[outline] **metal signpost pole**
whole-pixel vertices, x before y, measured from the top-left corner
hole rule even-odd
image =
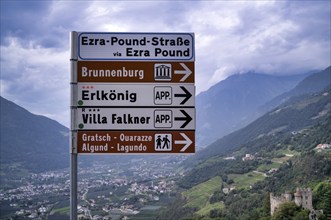
[[[75,154],[71,153],[71,183],[70,202],[70,219],[72,220],[76,220],[77,218],[77,154]]]
[[[70,191],[70,220],[77,220],[77,163],[77,143],[76,145],[77,139],[77,131],[73,130],[75,129],[74,123],[75,113],[74,101],[77,94],[76,90],[77,86],[77,46],[78,48],[77,39],[77,32],[70,32],[70,45],[71,53],[70,57],[71,87],[71,95],[70,99],[71,113],[71,120],[70,143],[70,153],[71,157],[70,162],[70,182],[71,186]]]

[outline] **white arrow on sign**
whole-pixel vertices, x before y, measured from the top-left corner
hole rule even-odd
[[[175,140],[175,144],[185,144],[184,147],[179,151],[181,152],[185,152],[188,147],[193,143],[190,139],[190,137],[189,139],[185,133],[180,133],[180,135],[186,140]]]
[[[182,82],[186,80],[191,74],[192,72],[184,63],[180,63],[180,65],[186,70],[175,70],[174,73],[177,74],[184,74],[184,76],[179,80]]]

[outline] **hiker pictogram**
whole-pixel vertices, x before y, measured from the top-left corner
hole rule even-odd
[[[154,147],[156,152],[157,151],[171,151],[172,149],[172,134],[168,133],[164,134],[155,134],[154,139],[155,137]]]

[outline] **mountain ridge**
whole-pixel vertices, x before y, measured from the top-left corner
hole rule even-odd
[[[260,111],[266,111],[270,110],[283,103],[291,97],[309,93],[317,92],[326,87],[330,84],[331,80],[331,65],[323,70],[314,72],[315,73],[311,74],[304,79],[300,82],[299,81],[298,85],[291,90],[280,95],[271,100],[260,107]]]
[[[322,109],[319,111],[328,110],[323,108],[331,108],[331,106],[326,105],[331,99],[329,89],[330,91],[331,81],[330,79],[331,71],[330,65],[329,67],[322,71],[317,72],[310,75],[305,78],[300,82],[293,89],[288,92],[288,94],[294,94],[292,98],[278,107],[266,113],[251,123],[244,127],[217,140],[201,151],[197,154],[187,160],[187,164],[192,165],[191,163],[196,164],[204,160],[209,157],[217,156],[218,155],[223,154],[230,150],[234,147],[237,146],[237,147],[253,138],[256,138],[265,128],[265,132],[269,132],[273,129],[276,131],[279,130],[289,129],[289,127],[285,128],[284,127],[288,121],[284,120],[277,119],[273,119],[273,124],[274,128],[268,128],[270,130],[267,131],[266,127],[260,126],[267,123],[273,118],[268,114],[275,112],[280,116],[288,114],[293,114],[293,118],[297,120],[299,124],[305,122],[305,117],[308,117],[309,112],[303,117],[299,114],[301,110],[296,112],[295,109],[287,108],[285,107],[291,105],[301,99],[312,97],[311,99],[314,100],[314,94],[316,90],[319,90],[318,94],[324,102],[325,106],[318,106]],[[313,78],[313,79],[318,79],[314,81],[323,83],[314,83],[314,89],[307,87],[302,86],[308,81]],[[300,91],[301,96],[296,96],[297,93],[290,91],[297,91],[299,86],[301,93]],[[324,97],[321,91],[325,91],[328,95]],[[326,84],[327,86],[323,88]],[[313,109],[312,111],[317,109]]]
[[[322,194],[327,190],[331,196],[331,156],[331,150],[326,148],[322,151],[317,147],[323,145],[331,147],[331,81],[326,87],[317,92],[311,92],[292,97],[285,102],[261,116],[249,125],[219,139],[184,162],[185,174],[177,181],[180,195],[177,200],[160,214],[160,220],[166,216],[172,219],[202,219],[206,218],[227,219],[275,219],[270,214],[270,193],[282,194],[287,191],[292,191],[298,188],[311,187],[313,191],[313,203],[315,210],[323,209],[328,217],[331,213],[330,209],[324,209],[325,202],[329,202],[331,198],[327,198]],[[301,217],[304,219],[308,218],[309,211],[305,211]],[[210,181],[217,185],[210,188]],[[326,188],[321,190],[321,185]]]
[[[56,121],[43,116],[33,114],[12,102],[0,96],[1,106],[1,140],[0,144],[1,158],[1,164],[4,170],[11,168],[10,164],[18,164],[23,169],[33,172],[40,172],[53,169],[59,169],[69,167],[69,129],[62,125]]]
[[[288,76],[275,76],[252,72],[248,72],[250,73],[233,75],[211,87],[209,90],[201,93],[196,97],[197,121],[197,145],[208,145],[219,138],[236,130],[246,125],[265,112],[257,111],[259,107],[269,101],[273,98],[295,87],[306,75],[306,74]]]

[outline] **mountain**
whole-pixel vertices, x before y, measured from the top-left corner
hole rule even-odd
[[[214,102],[217,104],[209,105],[214,107],[204,113],[203,117],[199,110],[201,107],[202,109],[201,102],[197,104],[197,124],[198,136],[209,137],[218,133],[225,132],[225,134],[220,134],[217,139],[224,137],[230,126],[226,127],[226,122],[233,121],[233,123],[237,123],[237,128],[243,127],[264,114],[292,97],[321,91],[331,84],[330,74],[331,76],[330,67],[329,67],[322,71],[318,71],[307,76],[302,79],[291,89],[271,99],[267,100],[272,94],[276,94],[277,88],[282,86],[278,84],[288,84],[287,89],[291,85],[295,84],[296,80],[305,75],[294,76],[287,78],[270,76],[254,74],[247,74],[240,79],[234,76],[233,79],[229,78],[229,82],[225,82],[219,85],[219,91],[212,87],[212,90],[208,92],[208,97],[217,97],[221,100],[227,100],[223,97],[229,97],[227,101],[220,102],[215,99]],[[251,91],[256,91],[254,92],[247,92],[246,96],[243,92],[239,92],[236,90],[232,90],[227,87],[234,86],[234,84],[230,81],[244,81],[247,88],[252,87]],[[205,125],[211,118],[214,118],[214,122],[209,122],[214,125],[207,129],[200,129],[206,126],[201,126],[204,120]],[[250,100],[254,104],[244,104]],[[236,94],[226,94],[229,92],[232,92]],[[211,95],[213,90],[215,90],[214,95]],[[215,131],[209,130],[213,127]],[[210,134],[205,134],[208,130]],[[218,117],[214,115],[219,113]],[[240,142],[245,140],[236,140]],[[245,118],[241,117],[246,114]],[[200,130],[202,134],[198,134]],[[205,97],[203,100],[207,100]],[[233,108],[235,105],[236,109]],[[251,79],[246,78],[251,77]]]
[[[239,74],[231,76],[215,85],[205,92],[200,93],[196,98],[197,120],[197,146],[206,146],[219,138],[236,130],[246,125],[264,113],[263,111],[258,111],[258,108],[262,105],[283,93],[288,91],[295,87],[307,74],[288,76],[275,76],[250,72],[245,74]]]
[[[70,130],[56,121],[43,116],[33,114],[12,102],[0,96],[0,123],[1,127],[0,134],[0,163],[1,171],[0,173],[1,181],[5,181],[7,177],[16,180],[29,173],[35,173],[60,169],[69,167],[69,138]],[[124,157],[127,162],[127,160],[144,158],[150,160],[157,160],[161,159],[166,160],[174,156],[162,156],[116,155],[108,156],[96,155],[90,156],[79,156],[79,168],[87,167],[96,162],[108,164],[122,162]]]
[[[324,195],[331,195],[331,149],[319,150],[316,146],[331,146],[331,83],[326,88],[320,88],[320,92],[315,92],[292,97],[281,105],[265,114],[245,127],[218,140],[185,162],[186,172],[177,182],[180,188],[179,195],[176,201],[160,214],[159,219],[163,219],[166,215],[168,219],[275,219],[270,217],[270,192],[280,195],[286,191],[295,192],[297,187],[303,188],[311,187],[313,195],[313,205],[316,210],[323,208],[327,216],[331,215],[331,210],[325,209],[331,198]],[[309,211],[304,211],[300,219],[308,219]]]
[[[1,115],[1,128],[0,132],[1,140],[0,144],[1,166],[1,179],[4,179],[3,175],[15,175],[19,176],[25,172],[41,172],[49,170],[59,169],[69,167],[69,130],[65,127],[57,122],[46,117],[32,114],[25,109],[2,97],[0,97]]]
[[[321,71],[318,71],[310,75],[300,82],[295,88],[276,97],[262,106],[260,109],[263,112],[270,110],[283,103],[292,97],[321,91],[321,90],[329,85],[331,81],[331,66],[330,66],[325,69]]]
[[[295,132],[304,128],[304,127],[311,126],[321,121],[324,121],[331,113],[331,103],[330,86],[321,92],[316,94],[308,94],[297,97],[294,97],[282,105],[272,110],[245,127],[222,138],[213,143],[206,148],[195,155],[192,159],[197,161],[205,160],[211,157],[219,155],[224,155],[233,150],[240,147],[245,143],[254,139],[267,135],[271,135],[280,132]]]

